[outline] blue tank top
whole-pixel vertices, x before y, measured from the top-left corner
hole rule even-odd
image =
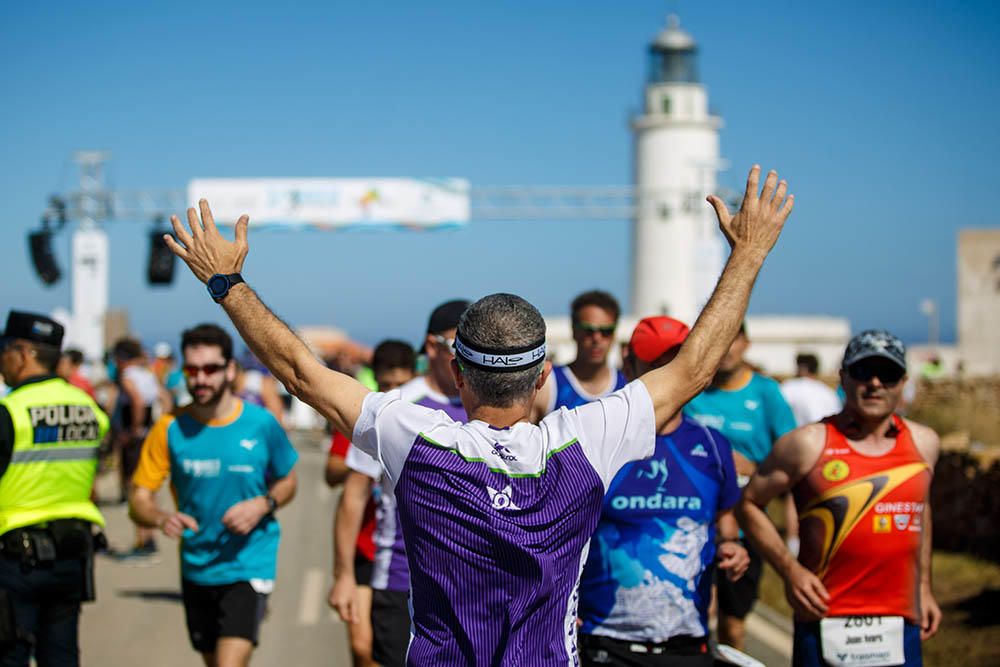
[[[620,371],[614,370],[614,383],[606,392],[596,395],[592,395],[586,392],[568,366],[554,366],[552,372],[555,383],[554,402],[550,407],[549,413],[563,407],[572,409],[593,401],[622,388],[627,384],[624,374]]]

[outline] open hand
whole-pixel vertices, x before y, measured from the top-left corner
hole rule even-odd
[[[231,532],[241,535],[249,534],[269,510],[268,503],[264,497],[259,496],[236,503],[227,510],[222,518],[223,525]]]
[[[711,194],[707,199],[715,209],[721,230],[734,251],[739,248],[754,252],[762,257],[767,255],[773,247],[794,204],[794,195],[787,195],[787,183],[783,180],[779,181],[777,171],[771,170],[767,175],[762,192],[758,194],[760,166],[755,164],[749,172],[745,194],[740,209],[735,216],[730,213],[725,203],[717,196]]]
[[[249,218],[245,215],[241,216],[235,226],[235,242],[230,242],[223,237],[216,226],[208,202],[203,198],[199,202],[201,220],[195,208],[187,208],[187,215],[190,233],[184,227],[177,216],[170,216],[176,238],[168,234],[163,236],[170,250],[186,263],[197,278],[206,283],[214,274],[228,274],[240,272],[248,251],[247,233]]]

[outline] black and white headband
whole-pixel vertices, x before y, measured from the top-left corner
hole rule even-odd
[[[479,369],[494,372],[511,372],[524,370],[544,361],[546,354],[545,340],[524,347],[497,349],[476,349],[462,339],[460,335],[456,335],[454,347],[456,355],[461,361]]]

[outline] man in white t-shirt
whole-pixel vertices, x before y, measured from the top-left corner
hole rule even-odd
[[[818,378],[819,365],[818,358],[813,354],[804,353],[796,356],[796,376],[781,383],[781,392],[791,408],[799,427],[820,421],[826,417],[839,413],[842,406],[836,392]]]
[[[170,410],[170,399],[164,397],[165,391],[146,363],[147,359],[140,342],[130,338],[124,338],[116,342],[113,352],[117,369],[117,378],[120,389],[113,419],[115,444],[120,454],[120,484],[122,497],[127,499],[131,493],[133,476],[137,468],[143,443],[151,426],[160,413]],[[119,554],[123,558],[140,558],[152,556],[157,552],[154,530],[135,524],[135,540],[132,548]]]
[[[338,431],[353,434],[352,444],[378,461],[396,496],[411,576],[412,632],[407,665],[495,665],[528,667],[576,663],[576,588],[608,484],[625,463],[652,455],[656,432],[709,382],[740,326],[755,279],[792,208],[793,199],[772,170],[758,194],[759,166],[753,166],[741,210],[733,217],[719,197],[709,197],[733,250],[714,293],[675,360],[595,402],[550,414],[537,426],[528,422],[533,401],[552,368],[545,360],[545,323],[537,309],[511,294],[491,294],[468,307],[458,325],[452,374],[470,421],[460,425],[445,414],[404,400],[399,391],[371,393],[354,379],[324,367],[286,325],[269,310],[239,274],[248,251],[246,215],[237,220],[235,244],[221,237],[206,200],[188,211],[189,231],[173,216],[174,236],[165,237],[169,246],[207,286],[259,358],[292,393],[327,417]],[[490,243],[481,252],[513,252],[512,248]]]

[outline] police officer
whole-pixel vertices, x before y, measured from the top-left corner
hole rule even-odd
[[[108,428],[108,418],[88,395],[55,375],[64,331],[61,325],[46,317],[26,312],[10,311],[0,346],[0,371],[11,390],[0,402],[0,667],[27,667],[33,653],[39,666],[78,665],[78,622],[81,602],[93,599],[93,525],[103,526],[104,519],[90,498],[97,467],[98,446]]]

